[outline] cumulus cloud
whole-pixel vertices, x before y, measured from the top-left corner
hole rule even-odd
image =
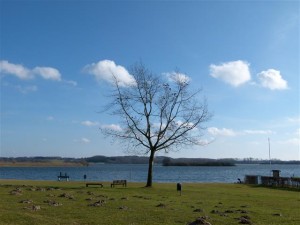
[[[98,122],[94,122],[87,120],[80,123],[82,124],[82,125],[90,127],[94,126],[98,126],[100,124]]]
[[[231,129],[224,128],[220,129],[215,127],[211,127],[207,129],[210,134],[214,136],[235,136],[238,134],[235,132]]]
[[[52,80],[61,81],[61,76],[60,72],[56,69],[51,67],[36,67],[31,71],[35,74],[40,76],[45,79],[50,80]]]
[[[0,73],[12,75],[17,77],[20,79],[31,79],[34,77],[31,71],[22,65],[18,64],[14,64],[10,63],[9,62],[5,60],[1,60],[0,63]]]
[[[237,87],[251,80],[251,76],[249,68],[249,63],[245,61],[239,60],[238,61],[234,61],[223,63],[219,65],[211,64],[210,67],[210,75],[215,78],[223,81],[235,87]]]
[[[83,70],[84,71],[94,76],[98,82],[99,81],[104,80],[112,84],[114,84],[116,79],[120,86],[131,86],[136,84],[135,80],[133,76],[127,71],[125,67],[118,65],[116,65],[114,61],[108,60],[103,60],[96,63],[93,63],[85,66]]]
[[[189,83],[191,80],[192,79],[188,76],[182,73],[172,72],[168,73],[164,73],[164,75],[166,75],[169,80],[172,81],[180,83]]]
[[[280,71],[273,69],[268,69],[268,70],[260,72],[261,73],[257,74],[259,80],[261,85],[262,86],[269,89],[274,90],[284,90],[288,88],[288,86],[287,81],[283,79],[280,73]]]
[[[119,125],[115,124],[111,124],[107,125],[102,125],[101,127],[102,129],[106,129],[116,131],[122,131],[122,129]]]
[[[5,74],[15,76],[23,80],[36,78],[34,77],[39,76],[47,80],[62,81],[60,72],[56,69],[52,67],[36,67],[32,69],[29,69],[19,64],[14,64],[9,62],[5,60],[1,60],[0,63],[0,74]]]

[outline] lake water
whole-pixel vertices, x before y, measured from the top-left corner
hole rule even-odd
[[[66,173],[70,176],[70,180],[78,181],[83,180],[83,176],[87,175],[87,181],[110,181],[118,179],[125,179],[132,182],[145,182],[147,177],[147,165],[143,164],[96,164],[86,167],[0,167],[0,179],[11,179],[34,180],[56,180],[60,172]],[[161,165],[154,165],[153,182],[197,182],[210,183],[214,182],[223,183],[231,183],[236,182],[238,178],[243,180],[246,175],[254,175],[271,176],[271,170],[281,170],[281,176],[288,177],[297,176],[295,177],[300,177],[300,165],[260,165],[258,164],[250,165],[241,164],[233,167],[183,167],[165,167]]]

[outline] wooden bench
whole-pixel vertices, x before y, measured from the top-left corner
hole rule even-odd
[[[114,187],[116,185],[123,185],[123,187],[126,187],[127,185],[127,181],[125,180],[113,180],[113,184],[112,182],[111,187]]]
[[[98,185],[102,188],[103,188],[103,184],[101,183],[96,182],[92,182],[90,183],[86,183],[86,187],[87,187],[91,185]]]

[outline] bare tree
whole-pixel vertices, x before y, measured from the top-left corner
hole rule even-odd
[[[211,114],[208,111],[206,101],[199,99],[200,90],[193,92],[189,91],[189,81],[188,77],[179,73],[170,74],[167,80],[161,77],[153,74],[142,65],[137,63],[130,71],[135,80],[132,84],[127,86],[121,85],[119,81],[115,78],[115,83],[111,99],[110,109],[112,114],[121,118],[122,126],[114,129],[106,128],[102,129],[105,134],[126,142],[131,150],[143,151],[149,155],[148,175],[146,187],[152,187],[153,167],[154,157],[156,152],[161,151],[170,152],[168,151],[177,150],[181,147],[188,145],[202,145],[207,144],[202,140],[204,127],[203,124],[211,118]]]

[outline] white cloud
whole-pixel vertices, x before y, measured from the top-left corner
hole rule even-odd
[[[166,75],[170,81],[172,81],[180,83],[189,83],[191,80],[192,79],[188,76],[182,73],[172,72],[168,73],[164,73],[164,75]]]
[[[112,84],[116,83],[115,82],[115,78],[117,80],[119,85],[122,86],[130,86],[135,85],[135,80],[133,76],[129,74],[129,72],[123,66],[117,65],[116,65],[114,61],[108,60],[102,60],[97,63],[93,63],[85,66],[84,71],[94,76],[98,82],[99,81],[104,80]]]
[[[244,133],[247,134],[259,134],[263,135],[268,134],[274,134],[274,132],[270,130],[244,130]]]
[[[115,124],[112,124],[108,125],[102,125],[101,128],[103,129],[107,129],[115,131],[122,131],[122,129],[119,125]]]
[[[215,136],[229,136],[246,135],[264,135],[273,134],[276,132],[269,130],[251,130],[235,131],[231,129],[224,128],[220,129],[215,127],[211,127],[206,130],[212,135]]]
[[[81,138],[81,142],[84,143],[90,143],[90,140],[87,138],[83,138],[85,137]]]
[[[31,79],[34,77],[30,70],[25,67],[24,66],[19,64],[15,64],[9,63],[9,62],[5,60],[1,60],[0,63],[0,73],[7,74],[9,74],[17,77],[20,79]]]
[[[82,125],[90,127],[94,126],[98,126],[100,124],[97,122],[93,122],[88,120],[86,121],[81,122]]]
[[[238,134],[235,132],[231,129],[224,128],[220,129],[215,127],[211,127],[207,129],[210,134],[214,136],[235,136]]]
[[[75,139],[72,141],[79,143],[87,144],[91,142],[88,138],[83,137],[80,139]]]
[[[261,86],[268,88],[272,90],[284,90],[288,88],[287,80],[286,82],[282,77],[279,70],[269,69],[268,70],[260,72],[260,73],[256,75],[258,76]]]
[[[35,74],[40,76],[45,79],[50,80],[61,81],[61,76],[60,72],[56,69],[51,67],[36,67],[31,71]]]
[[[209,138],[211,139],[202,139],[197,141],[198,144],[204,146],[211,144],[214,140],[214,138]]]
[[[32,79],[38,76],[42,77],[42,78],[47,80],[62,81],[60,72],[56,69],[51,67],[36,67],[33,69],[29,69],[23,66],[24,65],[9,63],[9,62],[5,60],[1,60],[0,63],[0,73],[12,75],[24,80],[28,79]],[[70,83],[71,82],[74,86],[74,81],[66,81],[66,82]]]
[[[210,64],[210,75],[216,79],[220,79],[229,84],[235,87],[239,86],[251,80],[251,75],[249,69],[249,63],[245,61],[239,60],[238,61],[234,61],[223,63],[219,65]]]
[[[179,120],[176,122],[177,126],[181,126],[187,128],[192,128],[194,125],[195,124],[190,122],[188,123],[184,123],[180,120]],[[198,130],[198,128],[196,127],[194,127],[193,130]]]

